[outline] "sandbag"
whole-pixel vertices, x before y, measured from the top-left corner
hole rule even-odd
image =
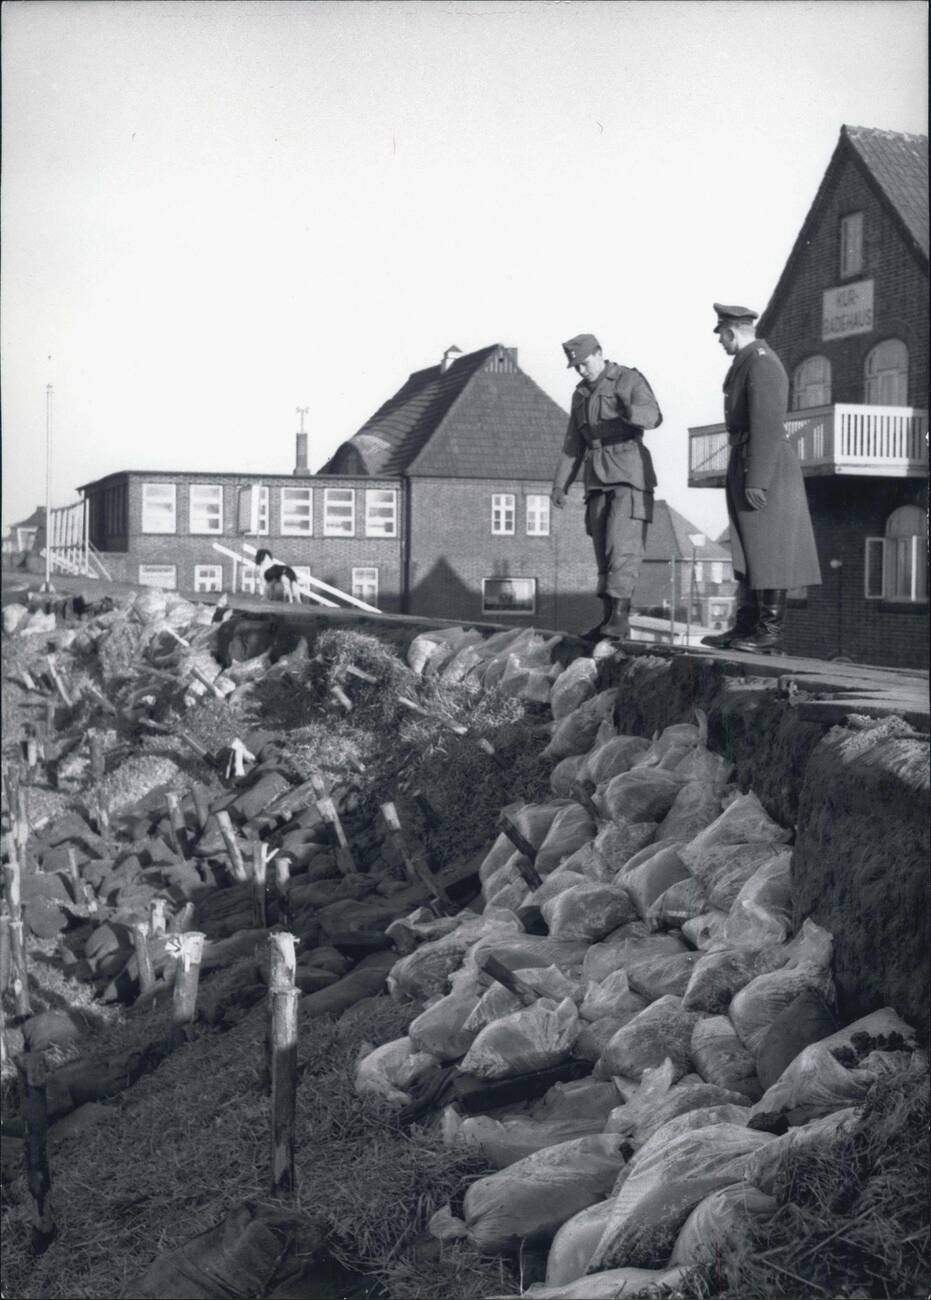
[[[589,840],[563,861],[558,869],[560,871],[573,871],[581,874],[583,878],[598,881],[610,881],[614,874],[606,865],[596,847],[596,840]]]
[[[647,1006],[645,998],[631,991],[626,970],[616,970],[600,981],[588,981],[579,1009],[581,1017],[588,1022],[596,1021],[608,1016],[619,1022],[617,1027],[631,1019]]]
[[[512,1165],[506,1170],[478,1180],[469,1187],[464,1198],[464,1217],[472,1240],[481,1250],[494,1253],[515,1250],[524,1242],[538,1244],[550,1240],[559,1226],[580,1210],[602,1199],[610,1190],[624,1161],[621,1137],[603,1134],[576,1139],[544,1149]]]
[[[406,1088],[437,1067],[437,1059],[429,1053],[414,1050],[410,1037],[406,1036],[376,1048],[358,1062],[354,1077],[354,1089],[359,1096],[372,1097],[394,1106],[403,1106],[409,1104],[411,1098]]]
[[[618,1017],[606,1016],[592,1022],[580,1020],[580,1030],[572,1049],[572,1056],[579,1060],[594,1063],[593,1078],[606,1079],[610,1077],[609,1072],[599,1070],[599,1063],[605,1048],[612,1037],[630,1017]]]
[[[773,1139],[768,1135],[730,1124],[718,1124],[677,1136],[627,1178],[614,1201],[608,1223],[590,1264],[590,1269],[604,1269],[621,1260],[628,1266],[657,1257],[668,1258],[677,1236],[689,1213],[704,1197],[721,1188],[742,1180],[750,1154]]]
[[[681,927],[683,936],[694,948],[704,951],[714,950],[724,945],[724,928],[729,914],[710,907],[707,911],[684,922]]]
[[[568,998],[557,1004],[549,999],[541,999],[532,1006],[503,1017],[481,1030],[463,1059],[460,1067],[464,1072],[486,1079],[504,1078],[527,1073],[557,1064],[569,1055],[579,1029],[579,1020],[575,1003]]]
[[[679,854],[680,845],[669,845],[631,869],[625,870],[618,878],[618,883],[622,885],[633,900],[641,917],[646,918],[651,906],[671,885],[689,878],[690,874]]]
[[[480,1000],[476,988],[473,984],[456,990],[434,1002],[408,1025],[408,1034],[415,1049],[420,1052],[429,1052],[442,1062],[456,1061],[466,1054],[477,1032],[465,1029],[466,1022]]]
[[[634,962],[653,956],[686,952],[688,947],[676,936],[671,934],[651,934],[637,922],[623,927],[601,943],[591,945],[584,954],[582,973],[584,980],[599,982],[617,970],[622,970]]]
[[[579,775],[582,779],[590,781],[599,786],[622,773],[628,771],[637,758],[649,748],[649,742],[644,738],[636,736],[612,736],[601,744],[597,744],[583,759]]]
[[[657,1000],[616,1032],[602,1054],[603,1066],[609,1073],[640,1080],[645,1069],[660,1065],[667,1057],[672,1061],[674,1080],[686,1074],[691,1063],[690,1046],[692,1031],[700,1015],[684,1009],[681,998],[669,994]]]
[[[740,845],[715,845],[708,847],[696,861],[692,859],[692,845],[684,846],[681,852],[683,861],[694,876],[701,882],[707,893],[712,906],[728,912],[743,888],[760,868],[780,860],[776,870],[788,869],[791,851],[765,841]]]
[[[554,718],[558,721],[572,713],[595,694],[597,674],[597,665],[593,659],[586,657],[581,657],[570,663],[554,684],[550,700],[550,706]]]
[[[582,1278],[606,1227],[611,1203],[609,1198],[579,1211],[563,1224],[556,1233],[547,1257],[545,1285],[552,1287]]]
[[[557,1284],[534,1284],[517,1296],[495,1296],[490,1300],[616,1300],[620,1297],[631,1297],[652,1294],[668,1295],[678,1287],[685,1273],[679,1267],[660,1269],[618,1268],[580,1277],[570,1282]]]
[[[603,1123],[617,1101],[617,1090],[611,1081],[600,1081],[590,1077],[555,1084],[532,1106],[531,1113],[534,1118],[552,1120],[584,1117],[597,1118]]]
[[[581,885],[591,883],[586,875],[577,870],[570,869],[568,861],[549,874],[538,888],[529,892],[525,904],[540,909],[544,903],[557,897],[560,893],[577,885]]]
[[[768,1030],[779,1014],[804,990],[817,990],[832,1003],[837,1004],[833,981],[829,974],[801,967],[796,969],[783,969],[759,975],[737,993],[731,1001],[728,1013],[738,1035],[751,1052],[757,1053]]]
[[[585,761],[585,755],[579,754],[569,756],[557,762],[550,775],[550,788],[556,796],[568,797]]]
[[[654,738],[649,748],[639,760],[640,765],[658,765],[661,760],[674,753],[690,750],[700,744],[707,735],[707,729],[702,729],[701,725],[689,723],[676,723],[668,726]]]
[[[630,1140],[635,1149],[639,1149],[661,1128],[671,1120],[693,1111],[713,1112],[719,1122],[747,1122],[750,1112],[743,1094],[698,1079],[694,1076],[688,1076],[671,1088],[655,1105],[641,1115],[630,1136]]]
[[[684,843],[690,841],[719,815],[721,810],[720,796],[710,783],[699,780],[689,780],[679,790],[669,810],[661,822],[657,835],[661,837],[679,840]],[[677,768],[674,775],[681,777],[681,770]]]
[[[651,821],[659,822],[667,815],[683,783],[674,775],[657,768],[634,767],[630,770],[610,779],[599,794],[605,815],[608,819],[630,823]]]
[[[577,806],[569,799],[555,799],[543,803],[506,806],[503,810],[522,834],[536,849],[541,846],[556,816],[565,808]],[[479,875],[482,883],[514,855],[514,846],[510,839],[501,833],[479,867]]]
[[[854,1130],[862,1114],[861,1108],[853,1106],[840,1109],[819,1118],[812,1119],[801,1126],[792,1128],[755,1152],[748,1162],[743,1179],[764,1192],[772,1194],[776,1192],[789,1162],[804,1154],[829,1157],[832,1151],[847,1140]]]
[[[702,1011],[712,1015],[727,1012],[733,998],[743,988],[760,975],[772,972],[784,963],[784,949],[772,946],[760,949],[726,949],[710,952],[700,957],[694,968],[688,985],[683,995],[683,1004],[688,1010]]]
[[[604,1121],[587,1116],[575,1119],[539,1120],[528,1116],[496,1120],[488,1116],[476,1116],[463,1119],[457,1116],[448,1126],[451,1135],[446,1139],[448,1145],[473,1146],[480,1150],[491,1166],[498,1170],[503,1170],[538,1152],[580,1137],[595,1136],[603,1131]]]
[[[487,934],[476,942],[468,953],[467,962],[468,967],[477,970],[488,956],[493,956],[512,971],[533,967],[554,965],[571,976],[578,970],[589,948],[586,941],[576,940],[564,940],[502,930]]]
[[[464,1023],[464,1028],[474,1036],[482,1029],[505,1016],[520,1010],[524,1005],[517,995],[495,981],[483,992]],[[544,997],[556,1003],[570,997],[574,1002],[581,991],[554,965],[546,967],[534,967],[519,969],[515,972],[523,982]],[[471,980],[466,987],[475,987]]]
[[[701,884],[690,874],[684,878],[672,884],[659,895],[647,909],[645,919],[652,931],[682,927],[685,922],[701,915],[708,906],[707,896]]]
[[[549,744],[542,751],[543,756],[559,759],[574,754],[586,754],[593,744],[599,725],[603,718],[612,712],[617,698],[617,689],[611,689],[595,695],[573,711],[565,715],[557,722]]]
[[[724,1104],[685,1111],[668,1120],[656,1129],[629,1158],[628,1162],[620,1172],[614,1187],[614,1196],[619,1193],[625,1181],[641,1167],[649,1165],[670,1143],[673,1139],[683,1134],[720,1124],[733,1124],[743,1128],[750,1117],[750,1107]],[[648,1109],[644,1106],[642,1113],[648,1116]]]
[[[545,876],[585,843],[594,837],[595,827],[590,815],[581,805],[571,803],[557,813],[538,851],[534,864],[537,871]]]
[[[680,1230],[670,1260],[671,1264],[686,1267],[713,1262],[725,1253],[736,1243],[746,1241],[752,1220],[768,1218],[777,1210],[777,1203],[774,1197],[744,1181],[720,1189],[704,1199],[694,1208]]]
[[[653,955],[627,965],[626,971],[631,989],[650,1003],[670,993],[681,998],[688,984],[694,967],[699,958],[698,954],[691,952]]]
[[[783,964],[788,968],[796,968],[802,966],[827,971],[832,968],[834,940],[832,934],[807,917],[795,937],[783,947],[784,960]]]
[[[782,828],[769,817],[756,795],[752,791],[745,795],[739,795],[723,810],[719,816],[693,839],[683,857],[690,869],[700,876],[702,862],[711,849],[729,845],[756,843],[766,843],[779,844],[787,842],[791,837],[791,832]]]
[[[577,939],[595,942],[625,923],[634,919],[637,913],[626,890],[610,885],[593,882],[585,882],[566,889],[541,904],[541,911],[551,936],[564,939]]]
[[[691,1059],[701,1079],[741,1094],[750,1102],[759,1101],[762,1091],[756,1072],[754,1056],[743,1046],[727,1015],[710,1015],[698,1021],[694,1028],[691,1041]]]
[[[791,928],[792,908],[791,885],[791,851],[785,850],[763,862],[741,887],[732,904],[725,926],[725,939],[734,945],[759,947],[765,944],[784,942]]]
[[[727,784],[733,769],[733,764],[726,758],[709,750],[703,745],[698,745],[679,758],[672,770],[680,777],[690,781],[697,781],[707,786],[720,795]]]
[[[605,875],[609,878],[615,876],[627,866],[633,856],[653,842],[656,832],[656,823],[651,821],[643,822],[611,822],[600,829],[593,842],[593,852],[603,867]]]
[[[425,944],[395,963],[388,978],[388,986],[393,996],[405,995],[417,999],[424,999],[443,993],[447,977],[459,967],[467,951],[478,940],[520,933],[520,927],[516,917],[511,913],[503,912],[499,915],[477,916],[464,922],[453,931],[439,939]]]
[[[832,1008],[817,989],[805,988],[776,1017],[765,1032],[756,1051],[756,1071],[763,1089],[771,1087],[804,1048],[829,1036],[839,1029],[840,1025]]]

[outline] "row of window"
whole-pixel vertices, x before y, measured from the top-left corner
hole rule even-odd
[[[867,355],[864,365],[864,402],[870,405],[907,406],[909,357],[907,346],[899,339],[888,339],[876,345]],[[803,360],[793,371],[791,404],[793,410],[805,410],[832,404],[832,376],[830,360],[821,354]]]
[[[350,594],[370,604],[377,604],[379,588],[378,568],[373,566],[352,567]],[[138,570],[139,585],[173,590],[177,589],[177,566],[172,564],[140,564]],[[222,564],[196,564],[194,568],[194,592],[199,593],[220,593],[224,588],[224,570]],[[234,567],[239,591],[249,594],[257,594],[260,583],[257,566],[248,562],[244,562]],[[299,581],[309,585],[311,570],[309,566],[294,565],[293,569]]]
[[[142,483],[142,533],[173,534],[177,531],[177,491],[174,483]],[[224,531],[224,498],[222,485],[191,484],[189,489],[188,530],[191,534],[222,535]],[[313,488],[289,486],[279,488],[280,536],[311,537],[314,531]],[[323,491],[322,535],[326,537],[355,537],[357,528],[355,488],[328,488]],[[365,537],[396,537],[398,530],[397,491],[393,489],[364,489],[363,529]],[[269,535],[270,489],[262,484],[239,489],[236,525],[238,532],[251,535]]]
[[[527,494],[526,499],[525,530],[527,536],[550,536],[550,498],[545,494]],[[492,494],[491,535],[514,535],[516,531],[516,495],[511,493]]]

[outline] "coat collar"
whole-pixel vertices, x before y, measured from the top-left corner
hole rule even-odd
[[[767,347],[764,339],[755,338],[741,348],[734,357],[725,378],[723,386],[725,391],[730,387],[749,362],[754,354],[754,349],[762,345],[763,349]]]
[[[604,368],[594,384],[590,385],[588,381],[582,378],[577,385],[575,392],[586,398],[593,396],[598,390],[602,383],[607,380],[614,381],[619,376],[621,369],[620,365],[611,361],[606,361]]]

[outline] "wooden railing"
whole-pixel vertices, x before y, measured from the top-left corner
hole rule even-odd
[[[790,413],[785,422],[786,432],[795,447],[804,473],[810,474],[827,472],[869,475],[880,477],[924,476],[928,469],[928,412],[921,408],[834,404]],[[721,486],[724,482],[729,454],[728,437],[724,424],[695,427],[689,430],[689,486]]]
[[[72,576],[99,577],[99,572],[92,566],[89,556],[90,545],[88,532],[89,520],[86,499],[68,506],[55,508],[48,511],[46,543],[49,555],[49,569],[51,573],[64,573]]]

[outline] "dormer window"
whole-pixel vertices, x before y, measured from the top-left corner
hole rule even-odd
[[[843,217],[840,223],[840,278],[845,279],[861,273],[864,265],[863,248],[863,212],[856,212]]]

